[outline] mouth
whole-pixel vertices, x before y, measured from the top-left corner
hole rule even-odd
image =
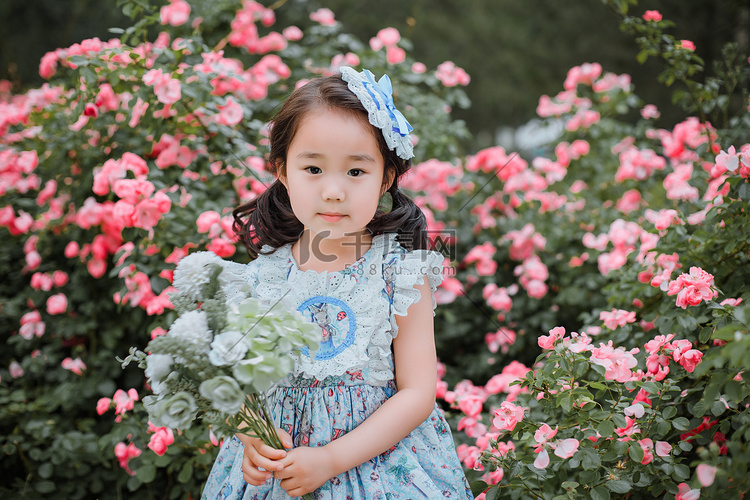
[[[320,217],[324,219],[325,221],[330,222],[335,222],[340,220],[345,217],[345,215],[338,213],[319,213]]]

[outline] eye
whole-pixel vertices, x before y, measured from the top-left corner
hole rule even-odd
[[[322,172],[322,171],[319,167],[315,166],[307,166],[309,167],[305,167],[304,171],[305,170],[312,174],[318,174]]]
[[[356,168],[349,170],[349,175],[356,177],[360,176],[365,173],[364,170]]]

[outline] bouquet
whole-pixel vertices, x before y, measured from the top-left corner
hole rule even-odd
[[[278,449],[283,449],[265,402],[265,391],[293,370],[295,355],[304,349],[316,350],[319,343],[320,331],[293,308],[285,307],[283,300],[273,304],[265,304],[249,295],[249,288],[243,277],[244,266],[221,259],[211,252],[198,252],[181,259],[174,273],[174,285],[177,291],[169,297],[179,315],[166,334],[152,339],[147,346],[147,353],[131,347],[129,356],[121,360],[123,368],[135,360],[144,371],[154,394],[142,398],[153,425],[185,430],[198,420],[211,427],[216,435],[226,437],[239,433],[261,438],[267,444]]]

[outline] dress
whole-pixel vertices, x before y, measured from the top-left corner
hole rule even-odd
[[[425,274],[433,291],[441,281],[443,258],[439,253],[421,250],[407,251],[399,245],[393,233],[374,236],[370,249],[357,261],[340,272],[301,271],[291,253],[291,245],[285,245],[269,255],[262,255],[243,268],[244,278],[258,298],[274,302],[283,296],[286,304],[296,307],[306,318],[321,325],[322,343],[313,358],[306,352],[297,358],[295,371],[268,391],[267,402],[276,426],[289,432],[296,446],[322,446],[355,428],[396,392],[391,342],[397,334],[396,314],[404,316],[409,305],[419,300],[421,294],[413,285],[423,283]],[[456,454],[450,429],[437,405],[430,416],[404,439],[382,454],[328,481],[313,493],[316,500],[474,499]],[[290,498],[273,477],[257,488],[244,482],[242,471],[243,444],[234,436],[223,443],[202,494],[202,500],[278,500]]]

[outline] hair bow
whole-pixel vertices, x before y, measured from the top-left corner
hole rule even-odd
[[[376,83],[373,73],[365,69],[363,72],[365,79],[363,83],[366,88],[373,98],[379,109],[382,109],[379,104],[382,102],[392,121],[394,131],[398,132],[401,136],[405,136],[411,132],[413,128],[405,118],[401,112],[396,107],[393,98],[392,82],[386,73]],[[378,99],[375,94],[380,97]]]
[[[385,138],[388,147],[405,160],[409,160],[414,157],[413,146],[410,134],[413,128],[401,113],[396,108],[393,98],[392,84],[388,75],[384,75],[376,82],[373,73],[364,68],[360,73],[349,67],[343,66],[340,69],[343,80],[348,83],[348,88],[356,95],[368,113],[368,118],[370,123],[381,130]]]

